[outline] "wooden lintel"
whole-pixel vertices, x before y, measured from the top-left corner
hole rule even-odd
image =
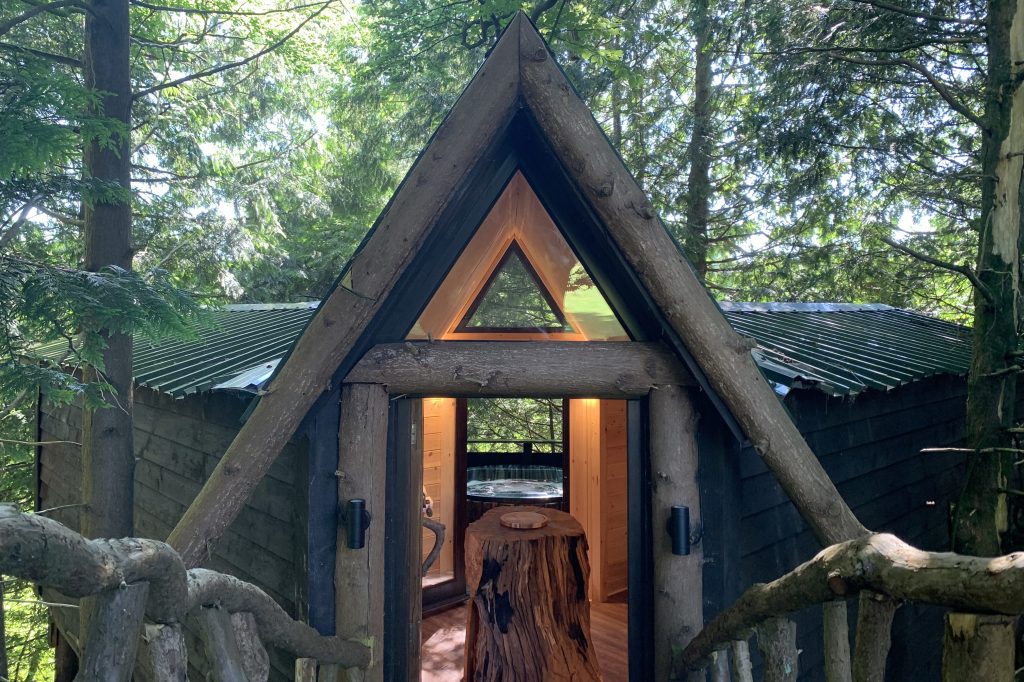
[[[670,350],[657,343],[624,342],[413,342],[377,345],[368,352],[345,378],[346,383],[385,384],[390,394],[441,395],[456,397],[491,396],[630,398],[646,396],[653,387],[670,385],[689,386],[695,384],[692,376]]]

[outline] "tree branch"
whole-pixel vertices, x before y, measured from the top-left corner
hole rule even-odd
[[[881,241],[893,248],[905,254],[929,264],[961,275],[967,278],[972,284],[989,302],[994,303],[994,299],[991,292],[980,279],[974,271],[967,266],[950,263],[923,253],[899,243],[888,237],[882,236]]]
[[[0,49],[10,52],[23,52],[38,57],[46,59],[78,69],[83,68],[83,62],[75,58],[51,53],[23,46],[7,43],[0,42]]]
[[[55,0],[55,1],[32,7],[31,9],[0,24],[0,36],[4,35],[18,25],[40,14],[69,7],[74,7],[86,11],[90,11],[88,5],[82,0]]]
[[[986,127],[982,119],[972,111],[951,92],[948,86],[921,64],[912,60],[905,58],[886,60],[871,60],[833,54],[834,58],[845,62],[874,67],[885,66],[902,66],[916,72],[925,78],[933,88],[950,107],[976,125],[984,130]]]
[[[293,12],[319,6],[322,2],[307,3],[284,8],[261,11],[249,11],[214,9],[206,9],[163,5],[146,2],[142,0],[130,0],[131,5],[155,11],[163,11],[187,14],[210,15],[239,16],[264,16],[273,14]]]
[[[849,0],[854,3],[868,5],[875,8],[896,13],[901,15],[933,21],[975,26],[983,26],[985,22],[978,20],[960,18],[915,11],[910,9],[878,0]]]
[[[164,83],[148,88],[133,94],[133,99],[138,99],[165,89],[178,86],[193,80],[213,75],[231,69],[243,66],[275,50],[285,43],[295,35],[307,24],[326,10],[336,0],[325,0],[318,9],[307,17],[284,36],[262,50],[246,58],[207,69]]]

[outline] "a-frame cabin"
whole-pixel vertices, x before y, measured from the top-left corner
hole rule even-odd
[[[739,593],[746,530],[741,527],[741,480],[762,475],[772,482],[758,493],[773,510],[790,494],[811,530],[799,540],[839,541],[863,532],[751,355],[752,342],[738,335],[699,281],[536,30],[520,12],[422,153],[338,281],[280,363],[240,430],[169,539],[190,564],[204,562],[290,439],[305,436],[304,487],[300,550],[305,576],[296,608],[320,631],[373,640],[376,654],[366,680],[410,680],[420,676],[420,611],[461,599],[461,534],[474,508],[509,500],[488,491],[487,457],[501,437],[484,438],[487,399],[547,400],[550,437],[532,439],[502,461],[561,471],[534,477],[544,504],[568,510],[582,522],[590,538],[594,602],[626,596],[629,680],[667,680],[681,645]],[[451,532],[432,575],[419,576],[426,536],[420,531],[423,490],[436,501],[436,513]],[[674,505],[689,507],[692,545],[689,554],[673,555],[665,524]],[[365,500],[370,520],[364,545],[353,549],[339,516],[353,499]],[[928,496],[939,505],[922,527],[933,528],[951,486],[945,478]],[[800,534],[801,521],[790,505],[768,522]],[[929,330],[927,343],[963,341],[950,326]],[[793,556],[764,559],[763,566],[788,568]],[[958,385],[948,389],[950,405],[961,399]]]

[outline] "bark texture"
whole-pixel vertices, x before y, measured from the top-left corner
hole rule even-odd
[[[797,661],[798,653],[796,645],[796,625],[791,620],[776,617],[765,620],[756,627],[758,649],[761,654],[763,662],[763,682],[796,682],[798,666]]]
[[[1016,619],[1004,616],[982,615],[952,612],[945,615],[945,642],[956,642],[956,646],[945,646],[943,654],[943,680],[955,679],[961,682],[989,682],[1014,679],[1005,675],[1006,670],[1014,668],[1014,626]]]
[[[227,575],[203,569],[191,569],[188,574],[188,610],[201,606],[216,605],[230,613],[249,612],[255,618],[260,638],[263,642],[277,646],[300,657],[314,658],[322,662],[340,664],[346,667],[364,667],[369,664],[370,654],[368,648],[357,642],[336,636],[332,637],[323,636],[306,624],[294,620],[270,597],[257,587]]]
[[[698,277],[703,281],[707,276],[710,221],[710,204],[712,193],[711,170],[711,153],[713,129],[712,68],[711,38],[712,28],[708,10],[708,0],[695,0],[690,14],[693,34],[696,40],[694,47],[694,58],[693,121],[687,153],[687,160],[689,165],[686,200],[686,218],[687,232],[685,243],[687,253]]]
[[[148,589],[147,583],[133,584],[102,592],[94,598],[95,609],[89,621],[89,628],[86,632],[80,666],[75,682],[130,682],[135,665],[136,656],[143,627],[143,615]]]
[[[891,627],[897,606],[896,602],[885,595],[866,589],[860,595],[854,656],[852,664],[852,677],[855,682],[884,682],[887,657],[891,646]]]
[[[874,534],[860,539],[826,548],[812,559],[771,583],[753,585],[730,607],[714,619],[684,650],[683,657],[688,666],[698,667],[714,648],[747,631],[757,623],[774,615],[794,612],[815,604],[869,590],[897,599],[993,613],[1016,614],[1024,612],[1024,552],[991,559],[917,550],[890,534]],[[880,602],[888,610],[891,599]]]
[[[826,682],[851,682],[852,678],[851,658],[847,606],[845,600],[836,600],[823,603],[823,631],[825,660],[824,664]]]
[[[548,682],[580,682],[602,679],[590,633],[590,614],[587,584],[590,572],[586,538],[580,524],[568,514],[556,510],[531,507],[513,507],[490,510],[468,528],[466,535],[466,575],[470,598],[465,657],[465,679],[474,681],[541,680]],[[548,525],[539,529],[515,530],[501,526],[500,517],[511,511],[535,511],[548,517]]]
[[[650,411],[651,507],[654,524],[653,542],[654,556],[654,604],[655,662],[654,671],[656,679],[676,679],[686,671],[679,655],[682,649],[703,627],[703,549],[701,544],[693,544],[688,556],[674,556],[671,551],[671,538],[664,530],[664,524],[669,518],[672,505],[683,504],[689,506],[691,527],[698,528],[701,521],[700,494],[696,476],[698,469],[697,431],[698,415],[687,389],[674,386],[662,386],[651,392],[649,400]]]
[[[384,517],[389,397],[382,386],[370,384],[346,385],[342,388],[339,445],[338,484],[338,500],[343,504],[352,499],[364,499],[371,518],[364,549],[348,549],[346,531],[340,527],[337,542],[335,579],[337,633],[366,642],[375,651],[367,670],[350,673],[350,678],[378,682],[383,679],[384,585],[385,522]]]
[[[1009,448],[1014,444],[1009,430],[1015,418],[1018,373],[1014,369],[1021,312],[1020,270],[1021,242],[1024,237],[1024,89],[1024,0],[989,0],[986,31],[988,68],[982,133],[981,206],[977,275],[984,288],[974,290],[974,341],[968,383],[966,446],[980,452],[969,456],[964,491],[954,513],[954,550],[981,556],[996,556],[1006,551],[1002,536],[1009,527],[1006,492],[1014,475],[1014,454],[983,451],[989,448]],[[992,663],[986,664],[998,680],[1013,676],[1012,630],[1008,624],[1000,633],[998,623],[990,623],[971,638],[952,637],[953,629],[946,629],[943,675],[946,680],[970,679],[978,670],[971,662],[970,650],[985,651]],[[996,662],[1006,664],[999,672],[991,668]],[[981,645],[977,640],[991,637],[989,644]],[[997,652],[996,647],[1009,647],[1009,651]]]
[[[145,624],[135,667],[135,679],[141,682],[187,682],[187,650],[181,624]]]
[[[0,505],[0,572],[18,576],[57,590],[70,597],[85,597],[126,584],[147,581],[150,585],[147,614],[154,622],[177,622],[183,614],[187,596],[184,568],[176,553],[164,543],[152,540],[130,538],[122,540],[88,540],[57,522],[44,516],[23,514],[11,505]]]
[[[440,393],[456,397],[493,396],[562,397],[574,395],[617,399],[645,397],[654,385],[694,385],[694,379],[670,351],[658,343],[546,342],[539,344],[516,342],[407,342],[376,346],[367,353],[346,377],[346,382],[383,384],[394,394]]]
[[[132,265],[130,188],[130,161],[131,87],[129,71],[129,0],[90,0],[85,22],[84,74],[86,87],[101,92],[97,113],[111,120],[119,127],[113,140],[85,139],[84,180],[93,184],[84,203],[84,265],[87,270],[98,271],[110,266],[130,270]],[[82,518],[82,533],[87,537],[127,537],[133,534],[133,509],[134,457],[131,413],[132,397],[132,343],[130,334],[104,333],[107,341],[100,378],[110,384],[116,394],[105,396],[114,404],[92,411],[86,410],[83,416],[82,456],[83,466],[83,501],[87,506]]]

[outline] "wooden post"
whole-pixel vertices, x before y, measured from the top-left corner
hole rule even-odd
[[[851,682],[852,677],[847,610],[846,600],[836,600],[823,603],[823,626],[826,682]]]
[[[211,667],[210,673],[214,682],[231,682],[248,679],[233,631],[230,614],[219,607],[201,607],[195,612],[195,617],[200,626],[203,644]]]
[[[1013,665],[1013,634],[1016,617],[948,612],[945,618],[945,643],[942,660],[942,680],[962,682],[980,682],[1000,679],[1002,672]],[[949,642],[953,642],[958,646],[949,646]]]
[[[295,682],[317,682],[317,663],[315,659],[305,658],[298,658],[295,664]]]
[[[100,593],[94,597],[93,608],[81,658],[81,663],[76,682],[129,682],[135,665],[136,654],[142,632],[144,608],[148,591],[148,583],[138,583]]]
[[[698,453],[696,440],[697,414],[686,389],[676,386],[661,386],[650,392],[650,440],[654,569],[654,650],[656,679],[676,679],[685,672],[678,652],[703,628],[702,551],[700,544],[692,545],[688,556],[676,556],[671,553],[671,539],[665,529],[672,505],[689,506],[691,527],[699,527],[701,517],[697,470]]]
[[[712,682],[730,682],[730,668],[727,649],[722,649],[712,652],[712,664],[709,666],[710,678]]]
[[[241,657],[243,668],[249,682],[265,682],[269,679],[270,671],[270,665],[269,656],[259,636],[257,621],[252,613],[247,611],[231,613],[230,617],[233,634]]]
[[[387,442],[388,394],[382,386],[375,384],[345,384],[342,389],[338,476],[339,502],[343,510],[350,499],[364,499],[371,519],[366,535],[365,546],[361,549],[350,549],[343,522],[339,530],[336,569],[336,621],[338,635],[364,641],[372,650],[372,661],[365,671],[349,670],[349,679],[370,682],[383,681],[383,661],[385,549],[385,495]]]
[[[175,624],[146,624],[137,657],[134,674],[138,682],[187,682],[187,649],[181,624]]]
[[[758,648],[764,661],[764,682],[796,682],[798,666],[797,661],[798,652],[796,646],[796,626],[792,621],[782,618],[770,618],[756,627]]]
[[[730,645],[731,670],[732,682],[753,682],[752,673],[752,666],[749,651],[748,641],[744,640],[733,640]]]
[[[897,604],[895,600],[887,596],[865,589],[860,595],[854,657],[852,667],[853,680],[857,682],[884,682],[886,661],[891,644],[891,627]]]

